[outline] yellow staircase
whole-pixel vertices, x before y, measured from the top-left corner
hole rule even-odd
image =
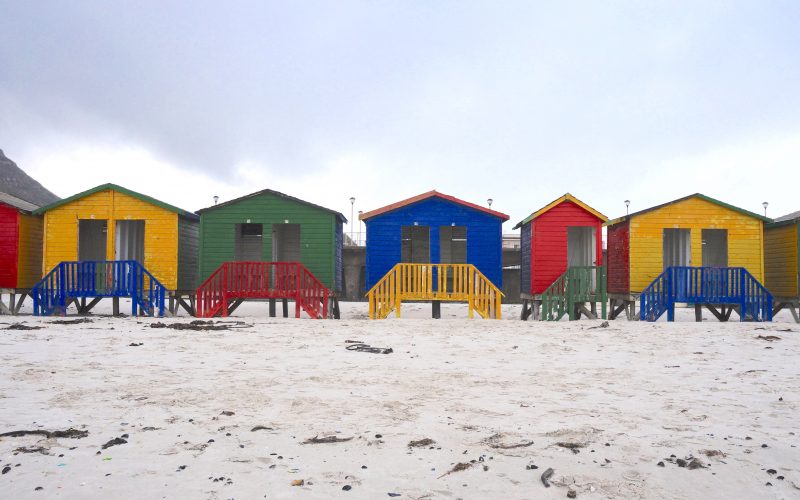
[[[400,318],[402,301],[448,301],[467,302],[469,309],[469,317],[472,318],[474,311],[484,318],[501,319],[501,300],[503,293],[472,264],[421,264],[399,263],[394,266],[380,281],[367,292],[370,319],[385,319],[393,310]]]

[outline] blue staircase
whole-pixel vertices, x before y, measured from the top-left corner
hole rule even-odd
[[[157,280],[138,262],[134,260],[122,261],[91,261],[61,262],[46,275],[31,291],[34,303],[34,314],[38,316],[42,315],[65,314],[68,306],[74,300],[91,298],[97,300],[110,297],[126,297],[131,298],[133,316],[139,314],[153,316],[157,311],[158,316],[164,316],[166,288]]]
[[[715,268],[711,267],[669,267],[656,278],[640,295],[640,321],[655,321],[666,311],[668,315],[668,321],[674,321],[674,303],[686,303],[692,305],[723,306],[732,306],[739,313],[740,321],[772,321],[772,294],[744,268],[738,267]]]

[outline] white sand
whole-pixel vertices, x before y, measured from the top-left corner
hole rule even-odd
[[[0,432],[25,429],[63,430],[72,427],[89,431],[84,439],[48,439],[37,436],[0,438],[0,466],[12,466],[0,479],[0,498],[387,498],[395,492],[402,498],[565,498],[570,484],[580,498],[800,498],[800,410],[800,328],[783,312],[773,324],[705,321],[693,323],[693,310],[680,310],[678,322],[653,324],[615,320],[606,328],[596,328],[601,322],[524,323],[517,320],[518,306],[505,307],[503,321],[467,320],[465,305],[445,305],[442,320],[428,320],[429,305],[407,305],[403,320],[365,321],[366,304],[343,304],[343,321],[267,319],[265,304],[245,304],[229,321],[245,321],[249,327],[219,332],[199,332],[149,328],[152,318],[94,318],[90,324],[46,326],[55,318],[0,317],[0,329],[15,321],[48,327],[33,331],[0,331]],[[387,355],[347,351],[347,339],[395,349]],[[663,459],[698,457],[707,468],[688,470]],[[328,444],[301,444],[314,436],[354,437],[351,441]],[[435,439],[435,447],[409,449],[408,442],[425,438]],[[127,443],[100,451],[101,444],[127,433]],[[547,468],[553,468],[552,487],[545,488],[539,478]],[[444,476],[456,463],[476,461],[469,469]],[[44,446],[46,453],[14,453],[21,446]],[[578,454],[557,445],[558,441],[582,444]],[[531,442],[530,446],[507,449],[493,448]],[[707,457],[703,450],[719,450],[723,455]],[[759,335],[780,336],[771,342],[755,338]],[[190,322],[185,316],[163,322]],[[271,429],[250,431],[257,424]],[[290,486],[301,478],[305,486]]]

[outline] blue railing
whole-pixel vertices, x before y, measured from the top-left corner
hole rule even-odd
[[[61,262],[46,275],[31,291],[34,301],[34,315],[64,314],[71,300],[81,298],[130,297],[132,305],[132,315],[136,315],[140,312],[145,315],[154,315],[157,309],[159,317],[164,315],[166,288],[136,260],[124,261],[89,261]]]
[[[674,320],[674,303],[721,305],[737,306],[741,321],[772,321],[772,294],[743,267],[714,268],[710,267],[692,267],[676,266],[668,268],[655,279],[640,295],[640,320],[655,321],[666,311],[670,322]]]

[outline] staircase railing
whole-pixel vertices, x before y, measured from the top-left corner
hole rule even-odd
[[[59,263],[38,283],[30,290],[34,300],[34,315],[64,314],[71,301],[78,298],[131,297],[132,315],[137,315],[140,309],[145,315],[153,315],[157,310],[159,316],[164,316],[166,288],[148,271],[138,262],[134,260],[122,261],[67,261]]]
[[[640,320],[655,321],[666,311],[670,321],[674,320],[674,305],[677,303],[738,306],[740,321],[772,321],[772,296],[766,288],[743,267],[728,267],[724,268],[704,267],[670,266],[650,284],[641,294]]]
[[[198,317],[212,317],[217,315],[228,316],[231,301],[242,299],[295,299],[296,317],[300,317],[300,311],[304,310],[311,318],[327,318],[331,292],[300,262],[225,262],[200,285],[196,291],[196,312]]]
[[[502,292],[472,264],[420,264],[398,263],[376,284],[366,293],[369,304],[369,317],[373,319],[384,319],[394,310],[400,316],[401,302],[406,301],[456,301],[467,302],[470,318],[476,312],[484,318],[500,318]]]
[[[568,268],[562,275],[541,294],[542,310],[541,319],[547,321],[559,321],[564,315],[568,315],[570,320],[575,320],[577,316],[577,308],[578,304],[594,302],[600,303],[605,312],[605,303],[607,299],[606,270],[605,266],[574,266]]]

